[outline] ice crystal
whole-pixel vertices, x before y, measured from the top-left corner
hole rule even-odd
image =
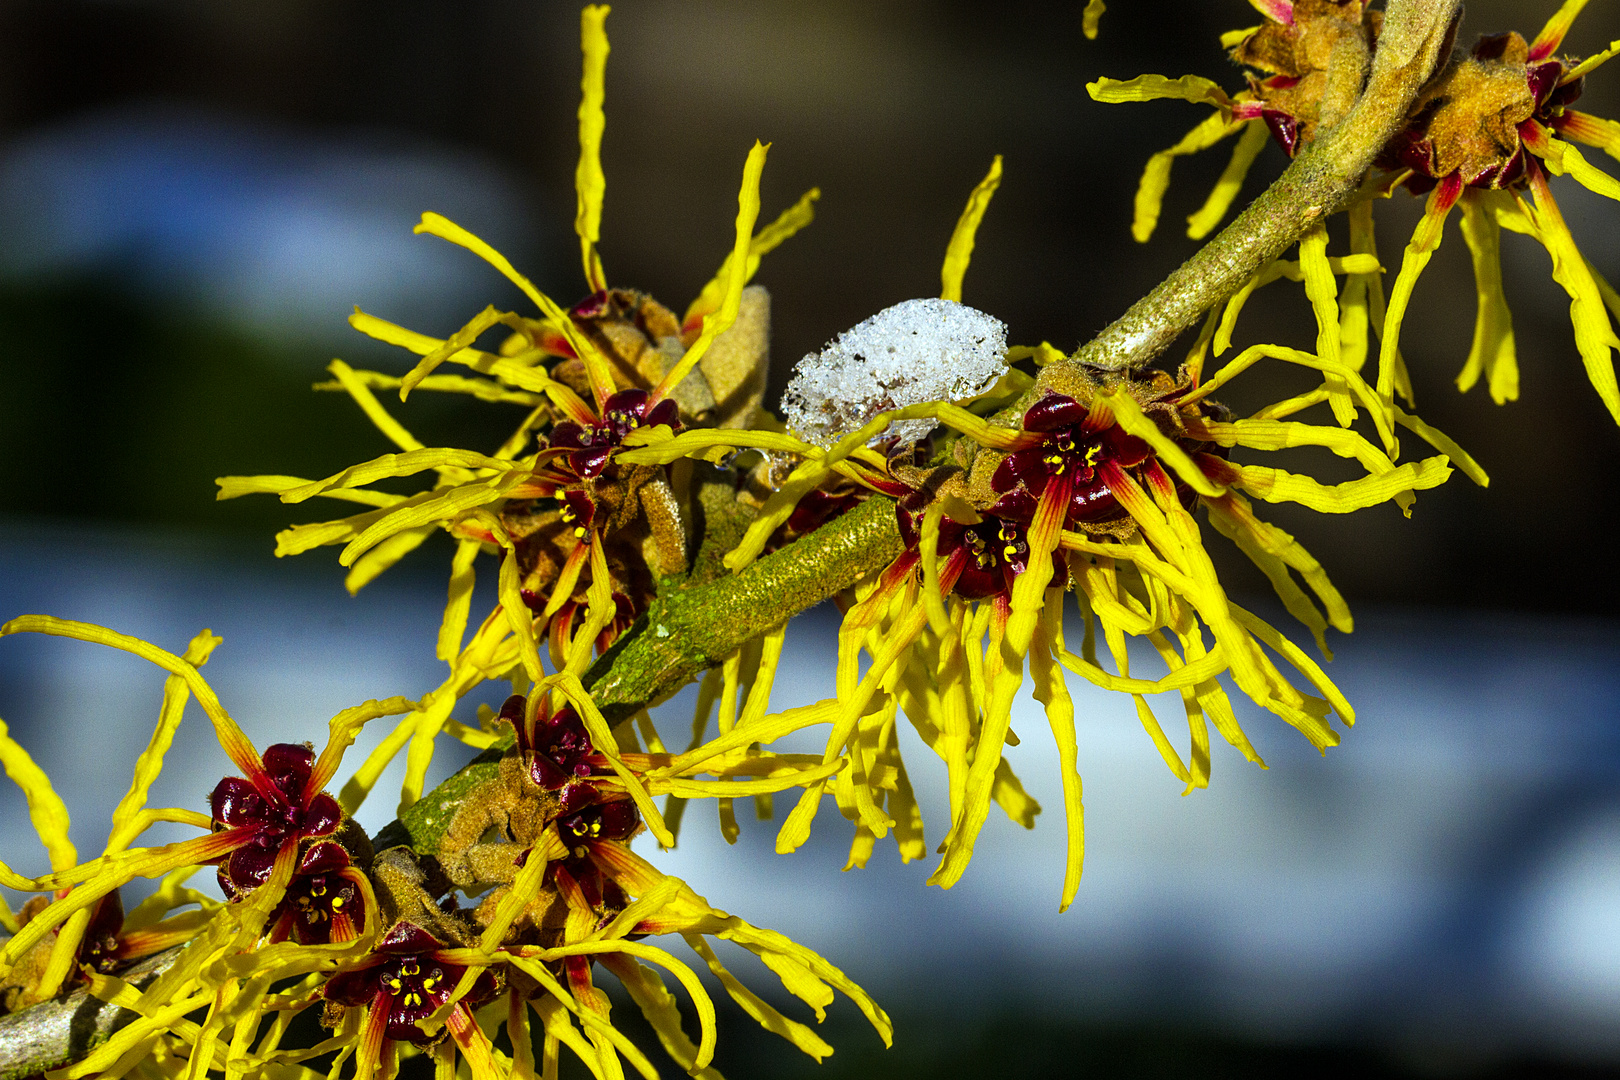
[[[989,315],[955,301],[931,298],[910,300],[885,309],[842,334],[818,352],[809,354],[800,361],[782,399],[782,414],[791,431],[810,442],[827,447],[884,411],[929,401],[953,401],[982,391],[1005,371],[1006,325]],[[899,421],[878,436],[915,440],[926,436],[936,423],[929,419]]]

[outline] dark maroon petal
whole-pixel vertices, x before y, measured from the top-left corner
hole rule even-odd
[[[1580,98],[1584,88],[1584,75],[1554,88],[1543,106],[1549,110],[1567,108]]]
[[[956,522],[947,517],[942,517],[940,524],[940,533],[936,548],[936,554],[942,558],[948,558],[962,547],[967,527]]]
[[[1129,468],[1138,465],[1152,455],[1151,447],[1145,441],[1127,433],[1118,427],[1110,429],[1103,434],[1104,460],[1111,460],[1123,467]]]
[[[86,940],[97,938],[115,937],[122,928],[124,917],[124,911],[119,890],[115,890],[97,902],[85,931]]]
[[[210,796],[210,805],[213,819],[227,826],[235,827],[263,823],[270,814],[270,807],[250,782],[240,777],[227,777],[218,783]]]
[[[527,753],[529,749],[527,734],[524,723],[526,699],[523,695],[513,694],[506,699],[499,711],[498,720],[503,720],[512,725],[520,752]]]
[[[1438,180],[1433,176],[1422,171],[1417,171],[1410,174],[1400,185],[1406,188],[1411,195],[1418,196],[1424,196],[1438,184]]]
[[[535,784],[545,790],[556,790],[568,783],[572,776],[543,754],[534,754],[530,762],[530,776]]]
[[[1521,145],[1507,161],[1496,167],[1488,169],[1468,182],[1469,186],[1480,188],[1503,189],[1511,187],[1523,179],[1526,171],[1525,157],[1526,152]]]
[[[570,814],[594,802],[598,797],[598,792],[592,784],[569,780],[562,787],[559,799],[558,815]]]
[[[226,865],[223,861],[216,869],[216,878],[227,901],[234,900],[243,893],[231,879],[227,871]]]
[[[268,747],[263,754],[263,761],[266,773],[270,776],[280,790],[295,799],[301,797],[304,787],[308,780],[315,760],[313,749],[307,745],[299,744],[278,743]]]
[[[581,477],[593,477],[599,475],[605,468],[612,455],[612,447],[594,447],[569,454],[569,464]]]
[[[493,999],[498,991],[499,985],[495,975],[486,967],[476,979],[472,987],[463,999],[470,1007],[475,1007]]]
[[[349,866],[351,861],[346,848],[334,841],[321,841],[313,844],[306,850],[299,863],[296,873],[301,876],[308,875],[322,875],[336,872]]]
[[[1482,35],[1471,49],[1471,54],[1475,59],[1484,60],[1497,60],[1502,56],[1515,36],[1512,32],[1499,34]]]
[[[999,517],[1022,521],[1032,520],[1039,501],[1022,487],[1014,489],[1003,496],[990,508],[992,513]]]
[[[547,446],[565,449],[572,449],[584,445],[584,430],[579,424],[572,421],[563,421],[556,424],[551,430],[547,438]]]
[[[360,966],[335,973],[327,979],[322,988],[322,995],[329,1000],[350,1006],[364,1006],[372,1004],[378,989],[376,969],[385,963],[384,958],[373,954],[360,962]]]
[[[1531,66],[1526,71],[1527,83],[1538,107],[1546,103],[1547,99],[1557,87],[1565,71],[1562,62],[1552,60]]]
[[[633,802],[625,800],[603,804],[599,809],[600,832],[596,839],[619,841],[628,839],[641,824],[640,816]]]
[[[579,320],[599,318],[609,310],[609,293],[605,290],[599,290],[582,299],[569,309],[569,315]]]
[[[1072,526],[1076,524],[1098,524],[1118,520],[1127,516],[1108,486],[1101,478],[1097,477],[1092,482],[1074,485],[1066,515],[1066,524]]]
[[[1378,161],[1379,167],[1391,172],[1407,169],[1414,170],[1415,177],[1406,181],[1405,186],[1414,190],[1414,180],[1418,177],[1431,179],[1435,177],[1432,142],[1416,131],[1408,129],[1395,137],[1379,156]],[[1424,192],[1432,187],[1432,183],[1424,187]]]
[[[1028,431],[1047,433],[1075,426],[1083,420],[1089,410],[1074,399],[1065,395],[1049,393],[1028,409],[1023,417],[1023,428]]]
[[[414,924],[402,921],[395,924],[384,936],[382,940],[375,948],[376,952],[400,954],[435,950],[442,947],[442,943],[426,930]]]
[[[602,414],[605,421],[612,413],[630,413],[639,419],[647,414],[650,395],[647,391],[633,388],[617,391],[603,403]]]
[[[1296,153],[1299,141],[1298,123],[1294,117],[1276,110],[1264,110],[1262,114],[1262,118],[1279,146],[1291,157]]]
[[[602,880],[600,872],[588,857],[567,859],[553,871],[560,892],[566,893],[569,883],[577,884],[587,904],[593,907],[600,907],[602,898]]]
[[[668,425],[674,428],[678,426],[678,407],[673,399],[665,398],[651,408],[643,421],[646,426]]]
[[[953,592],[965,600],[981,600],[1003,592],[1004,585],[998,564],[990,569],[983,569],[970,563],[959,578]]]
[[[312,798],[304,815],[300,836],[305,837],[330,835],[342,824],[343,814],[338,802],[327,794],[321,791]]]
[[[896,503],[896,514],[898,527],[903,544],[908,549],[915,548],[920,541],[919,527],[915,519],[915,511],[908,510],[905,505],[906,499]]]
[[[238,890],[248,891],[264,883],[270,877],[279,849],[258,844],[251,844],[231,852],[224,864],[224,869]]]
[[[582,538],[594,523],[596,508],[594,500],[581,488],[572,488],[565,491],[560,500],[562,504],[559,514],[561,520],[572,527],[576,535]],[[602,451],[604,458],[607,451]]]
[[[1009,491],[1020,483],[1029,489],[1030,494],[1038,498],[1044,491],[1045,486],[1052,472],[1052,467],[1043,459],[1047,452],[1044,448],[1037,447],[1008,454],[997,467],[991,482],[992,491],[999,492]]]
[[[426,1047],[432,1045],[437,1041],[437,1037],[428,1035],[415,1023],[431,1014],[433,1006],[427,1006],[423,998],[423,1004],[414,1007],[406,1006],[401,999],[392,1005],[385,1031],[385,1037],[392,1040],[409,1042],[420,1047]]]

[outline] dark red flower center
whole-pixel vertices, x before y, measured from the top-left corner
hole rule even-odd
[[[304,744],[274,744],[263,754],[264,776],[257,782],[239,777],[228,777],[219,782],[209,797],[215,828],[250,828],[253,834],[223,861],[219,871],[221,883],[229,896],[248,891],[268,879],[279,851],[285,844],[332,834],[342,824],[343,814],[337,802],[323,791],[306,797],[306,790],[315,759],[314,751]]]
[[[441,943],[426,931],[410,923],[396,924],[366,960],[356,967],[334,974],[323,987],[324,997],[348,1006],[368,1006],[387,1010],[385,1037],[392,1040],[405,1040],[420,1046],[432,1045],[440,1036],[429,1036],[416,1025],[447,1001],[467,968],[443,960]],[[471,991],[462,1000],[470,1009],[494,997],[497,987],[494,976],[486,970],[480,974]]]
[[[1025,523],[986,514],[978,524],[963,525],[946,518],[942,519],[936,552],[943,565],[942,582],[948,584],[948,591],[965,600],[978,600],[996,596],[1009,596],[1016,580],[1027,569],[1030,553]],[[901,536],[909,551],[916,552],[920,546],[922,514],[926,501],[920,497],[909,497],[898,504]],[[1055,572],[1060,579],[1067,573],[1063,551],[1054,552]],[[954,583],[944,582],[954,576]]]
[[[512,724],[517,737],[517,748],[528,766],[530,779],[541,789],[560,792],[560,813],[570,813],[598,800],[599,795],[590,779],[606,770],[606,761],[596,750],[578,714],[570,704],[550,714],[544,704],[530,725],[525,723],[525,697],[513,694],[503,705],[499,716]]]
[[[619,800],[591,805],[576,812],[563,815],[556,822],[560,837],[570,849],[570,855],[548,867],[547,873],[560,888],[568,882],[577,884],[586,903],[594,909],[616,911],[624,907],[627,901],[621,888],[602,870],[593,857],[594,845],[604,842],[621,842],[629,839],[641,825],[640,814],[630,800]]]
[[[334,930],[346,921],[347,930],[340,940],[346,940],[359,931],[365,916],[364,895],[351,877],[342,873],[352,865],[348,851],[336,841],[317,841],[305,852],[280,904],[271,919],[274,939],[282,940],[289,936],[302,944],[324,944],[334,941]]]
[[[115,890],[96,903],[77,953],[77,964],[101,974],[111,974],[123,961],[119,939],[125,917],[120,894]]]
[[[1070,499],[1065,515],[1065,526],[1072,529],[1121,520],[1127,516],[1105,479],[1106,463],[1130,470],[1153,456],[1147,443],[1118,427],[1107,412],[1095,414],[1070,396],[1049,393],[1026,412],[1023,429],[1045,436],[1037,446],[1008,454],[999,464],[991,479],[991,488],[999,497],[991,509],[999,516],[1025,522],[1032,520],[1039,500],[1052,478],[1070,476]]]
[[[548,439],[548,446],[568,451],[565,457],[570,469],[581,478],[596,477],[605,471],[613,454],[629,433],[643,426],[667,425],[674,429],[679,429],[678,406],[669,397],[654,403],[646,390],[629,389],[616,392],[603,403],[601,418],[593,425],[583,425],[573,421],[561,421],[553,427]]]
[[[642,822],[633,801],[621,800],[596,804],[558,819],[557,826],[563,841],[578,853],[584,842],[619,841],[629,839]]]

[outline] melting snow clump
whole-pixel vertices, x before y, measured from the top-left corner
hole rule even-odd
[[[982,392],[1005,372],[1006,326],[999,319],[957,302],[932,298],[909,300],[883,310],[840,335],[820,351],[802,358],[782,398],[782,415],[790,430],[807,441],[827,448],[881,412],[929,401],[952,401]],[[897,421],[875,439],[896,436],[906,440],[922,439],[936,426],[933,419]]]

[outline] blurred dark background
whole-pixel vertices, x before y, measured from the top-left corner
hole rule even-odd
[[[183,567],[248,556],[268,562],[270,532],[304,516],[267,499],[214,504],[212,477],[232,472],[318,475],[391,449],[343,397],[308,392],[331,358],[403,372],[409,361],[347,329],[352,304],[425,332],[447,334],[489,302],[527,311],[522,295],[468,253],[409,233],[421,210],[439,210],[488,239],[562,303],[583,294],[572,227],[579,59],[576,3],[326,0],[0,0],[0,527],[15,603],[47,603],[46,578],[115,544],[125,551],[99,569],[124,581],[162,564],[153,584],[128,584],[127,613],[182,591]],[[625,0],[609,18],[604,259],[611,282],[645,289],[679,310],[712,274],[729,246],[741,163],[754,138],[773,142],[762,189],[767,220],[812,185],[822,188],[815,224],[768,257],[758,278],[773,291],[775,391],[799,356],[886,305],[939,292],[939,260],[967,194],[999,152],[1007,172],[979,234],[964,299],[1008,322],[1010,340],[1072,348],[1111,321],[1195,248],[1177,226],[1203,201],[1227,150],[1178,161],[1158,236],[1139,247],[1127,227],[1141,165],[1201,119],[1205,110],[1175,102],[1105,106],[1089,101],[1083,84],[1101,75],[1204,73],[1240,85],[1216,37],[1259,18],[1247,4],[1121,0],[1106,13],[1097,42],[1081,37],[1079,1],[772,0],[724,3]],[[1464,832],[1510,803],[1493,795],[1529,725],[1568,723],[1557,758],[1588,806],[1609,807],[1612,699],[1562,681],[1613,674],[1616,632],[1613,616],[1620,587],[1609,567],[1620,433],[1587,383],[1546,254],[1525,237],[1504,238],[1505,279],[1518,333],[1523,398],[1504,407],[1454,388],[1475,318],[1468,254],[1453,225],[1419,288],[1403,337],[1422,416],[1468,447],[1493,477],[1487,492],[1457,476],[1404,519],[1389,505],[1340,519],[1266,506],[1265,514],[1304,540],[1359,611],[1418,610],[1374,620],[1363,694],[1438,671],[1470,707],[1453,709],[1448,748],[1489,742],[1468,725],[1498,707],[1507,733],[1465,785],[1443,756],[1416,767],[1403,743],[1369,767],[1389,785],[1365,787],[1371,835],[1394,843],[1435,808],[1388,809],[1404,784],[1440,792]],[[1144,946],[1160,968],[1091,970],[1082,1008],[1011,1012],[971,990],[996,954],[982,941],[961,989],[962,1013],[886,993],[903,1025],[900,1048],[875,1059],[854,1031],[835,1075],[1295,1075],[1582,1075],[1620,1057],[1620,988],[1600,972],[1576,1061],[1543,1033],[1472,1055],[1465,1023],[1437,1050],[1418,1017],[1393,1044],[1349,1023],[1273,1029],[1172,992],[1175,985],[1242,985],[1243,963],[1192,974]],[[428,444],[494,447],[510,424],[498,408],[419,394],[396,414]],[[1620,279],[1620,208],[1558,180],[1554,190],[1589,260]],[[1251,300],[1236,339],[1308,345],[1315,330],[1300,286],[1281,282]],[[1554,0],[1471,2],[1463,37],[1512,27],[1533,36]],[[1518,655],[1540,643],[1532,676],[1551,694],[1535,711],[1511,715],[1524,687],[1469,649],[1505,641]],[[1134,870],[1103,864],[1065,924],[1078,941],[1106,940],[1108,888]],[[1456,910],[1432,955],[1466,955],[1472,902],[1495,872],[1483,863],[1449,880]],[[1379,208],[1381,256],[1392,277],[1419,206],[1403,195]],[[1617,37],[1614,4],[1598,0],[1579,20],[1566,48],[1584,56]],[[442,601],[442,560],[427,554],[395,573],[420,582],[423,615]],[[1282,375],[1241,380],[1231,402],[1242,411],[1300,388]],[[1392,895],[1434,864],[1417,854],[1410,869],[1366,877],[1344,896]],[[1361,1016],[1429,1000],[1368,975]],[[1604,817],[1596,894],[1614,898],[1620,825]],[[1620,70],[1590,79],[1583,108],[1620,116]],[[1212,544],[1223,574],[1240,595],[1266,589],[1247,562]],[[1503,842],[1530,868],[1561,834],[1552,825]],[[289,580],[255,569],[241,619]],[[1536,787],[1537,822],[1586,820]],[[1284,164],[1268,147],[1245,190],[1250,196]],[[340,594],[329,555],[306,556],[324,591]],[[320,624],[353,640],[364,634],[358,609]],[[732,1072],[756,1050],[734,1017]],[[1238,856],[1216,843],[1205,871],[1235,866]],[[1437,642],[1431,611],[1444,611],[1457,638]],[[1223,896],[1254,893],[1234,869]],[[1178,855],[1153,882],[1182,877]],[[1403,979],[1432,954],[1413,948]],[[1328,860],[1296,880],[1328,880]],[[426,650],[426,623],[405,644]],[[1276,791],[1278,769],[1252,791]]]

